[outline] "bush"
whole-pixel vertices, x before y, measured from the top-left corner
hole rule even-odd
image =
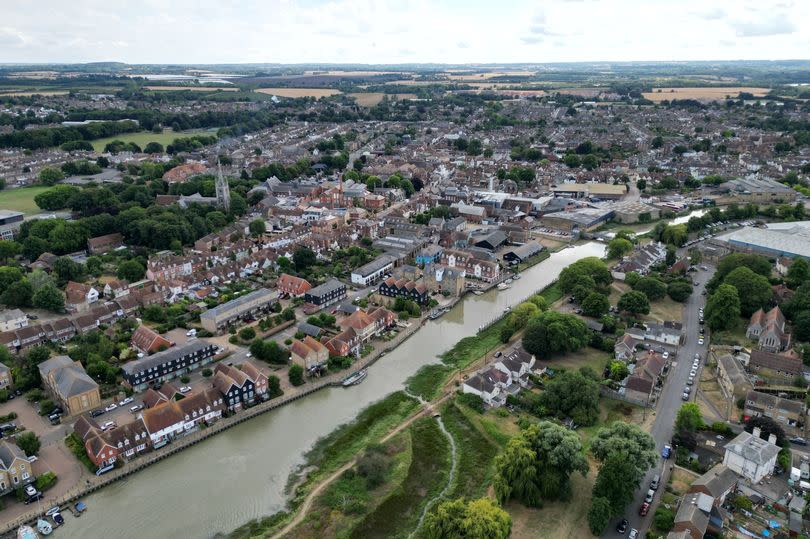
[[[467,393],[462,393],[457,396],[456,399],[457,402],[466,406],[472,409],[477,412],[482,413],[485,411],[485,404],[482,399],[478,396],[473,394]]]
[[[41,443],[38,437],[32,432],[28,431],[17,436],[15,441],[18,447],[24,451],[27,456],[37,455],[41,446]]]
[[[190,382],[190,378],[186,375],[184,375],[180,377],[180,381],[185,384],[189,383]]]
[[[9,393],[7,389],[3,389],[1,390],[0,391],[0,403],[5,403],[8,399]]]
[[[293,386],[299,386],[304,384],[304,372],[303,367],[297,364],[294,364],[289,367],[288,375],[290,382]]]
[[[229,343],[234,344],[238,344],[239,342],[239,340],[237,336],[235,335],[231,335],[228,340],[229,340]]]
[[[656,530],[665,533],[669,532],[674,526],[675,511],[661,506],[656,511],[654,517],[654,526]]]
[[[65,438],[65,443],[68,448],[74,455],[80,461],[94,474],[97,468],[87,455],[84,444],[79,436],[75,431]]]
[[[36,489],[43,492],[49,489],[55,485],[58,479],[55,473],[51,472],[47,472],[37,477],[34,484]]]
[[[209,368],[204,368],[201,372],[201,373],[203,377],[208,378],[212,376],[213,375],[213,371]]]
[[[40,406],[39,415],[45,416],[51,414],[56,407],[55,403],[49,399],[44,400],[40,401]]]
[[[43,390],[36,388],[29,391],[25,394],[26,399],[30,402],[38,402],[45,398],[45,394]]]
[[[729,436],[733,435],[733,431],[727,423],[721,422],[715,422],[710,426],[710,430],[714,432],[725,436]]]
[[[255,338],[256,334],[255,330],[251,327],[244,327],[239,332],[239,337],[244,341],[249,341]]]

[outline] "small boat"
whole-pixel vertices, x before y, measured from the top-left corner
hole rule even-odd
[[[504,282],[502,283],[500,283],[495,287],[499,290],[505,290],[511,287],[507,284]]]
[[[17,529],[17,539],[38,539],[38,534],[34,530],[34,529],[26,525],[24,525]]]
[[[517,280],[521,278],[521,274],[518,273],[513,276],[514,281],[515,280]]]
[[[443,309],[436,309],[431,312],[428,316],[429,319],[434,320],[440,317],[450,310],[446,308],[441,308]]]
[[[513,279],[511,278],[509,278],[505,280],[504,283],[507,284],[507,285],[512,283],[513,281]]]
[[[479,296],[484,294],[484,292],[480,290],[474,290],[472,293],[475,295]]]
[[[508,307],[505,307],[503,312],[506,313],[510,312],[511,311],[511,307],[510,306],[506,306]]]
[[[60,512],[60,508],[58,506],[54,506],[46,511],[45,514],[47,516],[51,516],[51,517],[55,514]]]
[[[85,503],[81,501],[78,501],[74,506],[75,511],[74,516],[78,517],[82,513],[86,511],[87,507]]]
[[[46,536],[51,534],[53,530],[52,526],[47,520],[43,519],[39,519],[37,522],[37,529],[41,534]]]
[[[367,370],[363,369],[349,376],[343,380],[342,385],[345,387],[347,387],[361,383],[367,376]]]
[[[65,522],[63,517],[60,512],[55,512],[51,517],[56,525],[57,526],[61,526]]]

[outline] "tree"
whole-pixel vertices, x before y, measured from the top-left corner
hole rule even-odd
[[[61,312],[64,308],[64,298],[61,292],[54,286],[49,284],[36,291],[33,295],[32,302],[34,307],[47,310],[54,312]]]
[[[649,301],[646,295],[638,291],[632,290],[621,295],[616,307],[621,311],[634,315],[643,314],[648,314],[650,309]]]
[[[767,278],[756,273],[747,267],[738,267],[729,273],[722,282],[725,284],[733,286],[737,289],[740,300],[740,311],[743,316],[750,316],[759,309],[765,307],[772,297],[773,291],[771,286]]]
[[[41,443],[38,437],[30,431],[17,435],[15,440],[18,447],[24,451],[27,457],[37,455],[41,446]]]
[[[684,302],[691,296],[693,289],[689,283],[681,281],[677,281],[670,283],[667,287],[667,293],[673,301]]]
[[[304,384],[304,372],[303,367],[297,364],[294,364],[289,367],[288,375],[290,382],[294,386],[299,386]]]
[[[765,258],[759,255],[753,254],[749,254],[733,253],[722,258],[717,265],[717,271],[707,285],[708,289],[712,291],[722,284],[726,276],[738,267],[747,267],[756,273],[766,277],[770,276],[772,269],[772,264]]]
[[[674,525],[674,520],[676,515],[673,510],[662,506],[659,506],[654,515],[654,525],[655,529],[663,533],[666,533],[673,529]]]
[[[153,141],[146,144],[144,148],[144,153],[155,154],[164,153],[164,148],[162,144]]]
[[[786,278],[786,282],[788,287],[795,289],[810,280],[810,263],[805,259],[800,257],[796,257],[789,268]]]
[[[640,274],[634,271],[629,271],[625,276],[625,283],[632,287],[634,287],[636,283],[640,280],[641,276]]]
[[[85,273],[85,267],[81,264],[74,261],[66,256],[56,259],[53,270],[57,277],[60,284],[66,283],[69,281],[74,281],[81,280]]]
[[[57,211],[68,207],[71,199],[81,193],[80,189],[72,185],[57,185],[36,195],[34,200],[38,207],[44,210],[51,211]]]
[[[16,267],[4,266],[0,266],[0,295],[10,286],[14,283],[23,279],[23,275],[20,269]]]
[[[596,422],[599,416],[599,383],[593,378],[578,371],[566,371],[546,382],[546,390],[540,395],[539,402],[551,413],[561,419],[570,418],[579,425],[590,425]]]
[[[661,241],[666,244],[671,244],[680,247],[684,245],[688,239],[687,225],[683,224],[678,225],[668,225],[664,230],[661,237]]]
[[[607,297],[597,292],[590,292],[587,296],[581,303],[584,315],[598,318],[607,313],[610,308],[610,303]]]
[[[10,240],[0,240],[0,264],[5,263],[11,258],[15,257],[20,253],[22,249],[20,244],[14,241]]]
[[[546,358],[554,354],[576,351],[588,344],[590,336],[588,329],[584,321],[573,315],[551,311],[545,311],[529,320],[522,342],[527,351],[538,357]]]
[[[639,179],[636,183],[637,187],[639,191],[644,191],[646,188],[647,184],[646,180],[642,179]]]
[[[266,225],[264,219],[256,219],[251,221],[249,225],[249,230],[251,235],[255,236],[259,236],[263,235],[266,231]]]
[[[793,319],[801,312],[810,310],[810,282],[807,282],[798,288],[792,298],[782,306],[785,313],[789,318]],[[2,287],[2,278],[0,278],[0,287]],[[0,268],[1,273],[4,268]]]
[[[745,421],[744,431],[752,433],[754,428],[760,428],[760,438],[767,439],[772,434],[776,436],[776,443],[781,446],[788,442],[783,428],[774,420],[765,416],[761,416],[755,417],[753,416]]]
[[[593,497],[587,515],[589,527],[593,535],[600,536],[607,526],[612,516],[611,503],[607,498],[601,497]]]
[[[120,279],[126,280],[130,282],[135,282],[141,280],[145,274],[145,268],[141,263],[134,259],[130,259],[119,264],[116,275]]]
[[[590,451],[599,462],[604,462],[612,455],[622,455],[636,466],[643,474],[657,462],[657,454],[655,448],[655,441],[652,436],[644,431],[638,425],[617,421],[608,426],[600,429],[591,443]]]
[[[677,430],[685,430],[691,432],[695,432],[703,428],[704,424],[699,406],[695,403],[686,403],[681,406],[676,417],[675,426]]]
[[[64,173],[59,169],[52,167],[44,167],[39,174],[39,179],[42,184],[47,185],[53,185],[65,178]]]
[[[651,301],[656,301],[661,299],[667,294],[667,286],[661,281],[653,277],[645,276],[646,277],[641,277],[633,288],[638,291],[643,293]]]
[[[615,238],[608,243],[608,250],[607,254],[608,258],[619,258],[632,251],[633,247],[633,243],[627,239],[621,238]]]
[[[611,517],[622,514],[626,506],[631,503],[635,492],[640,485],[643,476],[647,468],[643,471],[626,455],[619,453],[610,455],[601,465],[593,490],[593,499],[605,499],[609,501]]]
[[[316,253],[309,248],[309,247],[303,246],[295,250],[293,254],[293,263],[297,271],[301,271],[315,265],[317,261]]]
[[[248,326],[243,328],[239,331],[239,335],[241,339],[247,341],[252,339],[256,337],[256,333],[253,327]]]
[[[511,516],[492,500],[486,497],[466,502],[461,498],[453,500],[444,501],[426,515],[424,523],[424,534],[429,539],[505,539],[509,537],[511,532]]]
[[[589,276],[597,286],[606,287],[612,283],[613,279],[609,269],[603,260],[595,257],[586,257],[574,263],[567,267],[560,273],[559,284],[563,292],[569,293],[579,284],[581,284],[581,275]]]
[[[628,367],[625,362],[621,361],[611,361],[609,369],[610,375],[610,379],[618,382],[622,380],[629,375],[629,371]]]
[[[733,286],[728,284],[724,284],[719,286],[715,292],[708,299],[705,311],[705,319],[711,330],[723,330],[733,326],[739,318],[741,314],[741,304],[739,295],[737,289]]]
[[[793,332],[796,339],[804,342],[810,341],[810,311],[803,311],[796,316],[793,322]]]
[[[494,490],[501,504],[510,499],[516,499],[531,507],[538,507],[543,499],[566,499],[570,493],[569,475],[579,471],[584,477],[588,471],[588,463],[582,452],[580,437],[574,432],[554,423],[543,421],[531,425],[520,433],[509,440],[505,449],[495,460]]]
[[[10,284],[0,297],[0,301],[9,307],[30,307],[33,294],[33,289],[26,279]]]

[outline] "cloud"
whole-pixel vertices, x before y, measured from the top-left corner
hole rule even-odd
[[[466,49],[470,47],[470,46],[468,43],[461,41],[457,43],[457,47],[459,48]]]
[[[759,37],[792,34],[797,30],[795,24],[786,18],[781,17],[755,21],[735,22],[729,23],[738,37]]]
[[[719,7],[717,7],[710,9],[696,12],[695,15],[703,19],[708,20],[716,20],[725,18],[726,14],[725,10]]]
[[[23,34],[11,28],[0,28],[0,47],[21,47],[26,44],[26,40],[23,35]]]

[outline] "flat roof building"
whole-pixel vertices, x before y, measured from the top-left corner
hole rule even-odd
[[[615,185],[603,183],[568,183],[561,184],[551,189],[555,197],[585,198],[592,197],[603,199],[619,199],[627,193],[627,186],[623,184],[619,184]]]
[[[269,311],[275,300],[275,294],[270,290],[262,288],[253,291],[209,310],[200,315],[200,320],[203,328],[213,333],[218,332],[232,323],[245,318]]]
[[[740,251],[754,252],[773,257],[799,257],[810,258],[810,221],[789,223],[780,223],[781,226],[769,226],[765,228],[760,228],[747,226],[717,237],[718,241],[725,242],[730,248]]]

